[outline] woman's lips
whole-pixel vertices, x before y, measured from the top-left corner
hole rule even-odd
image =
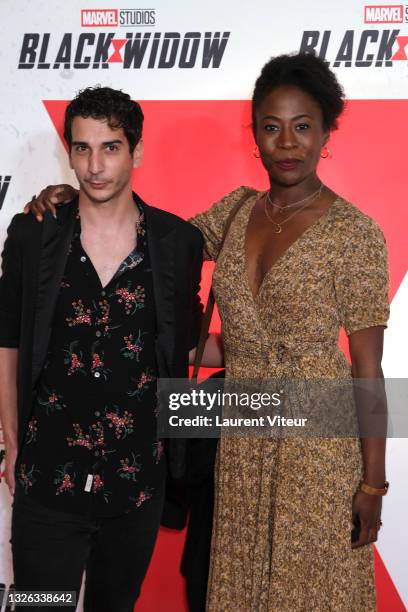
[[[297,168],[301,162],[301,160],[295,159],[288,159],[277,162],[275,162],[278,167],[283,170],[288,171],[293,170]]]

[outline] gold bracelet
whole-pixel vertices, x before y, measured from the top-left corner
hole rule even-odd
[[[389,487],[389,483],[390,482],[386,481],[383,488],[376,488],[368,485],[362,481],[361,480],[360,486],[360,490],[369,495],[383,496],[387,494]]]

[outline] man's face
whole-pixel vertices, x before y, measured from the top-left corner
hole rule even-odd
[[[93,203],[99,203],[108,202],[117,197],[125,191],[131,189],[131,181],[133,168],[138,167],[142,161],[143,153],[143,146],[141,140],[137,145],[134,151],[130,153],[127,139],[122,128],[113,129],[109,127],[106,119],[99,120],[77,116],[72,123],[72,144],[69,158],[71,167],[75,172],[81,189]]]

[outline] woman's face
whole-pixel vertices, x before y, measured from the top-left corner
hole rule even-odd
[[[323,129],[322,113],[319,104],[305,92],[295,86],[280,86],[274,90],[262,100],[255,113],[256,121],[255,139],[259,149],[262,162],[273,183],[287,186],[299,184],[315,175],[317,165],[320,158],[321,150],[328,140],[328,132]]]

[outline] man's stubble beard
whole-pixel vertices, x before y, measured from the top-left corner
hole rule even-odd
[[[100,197],[97,196],[87,188],[87,183],[79,181],[80,185],[80,191],[83,191],[87,197],[92,203],[97,204],[103,204],[108,202],[116,197],[121,194],[128,185],[128,180],[121,185],[112,186],[112,191],[108,194],[105,195],[101,194]]]

